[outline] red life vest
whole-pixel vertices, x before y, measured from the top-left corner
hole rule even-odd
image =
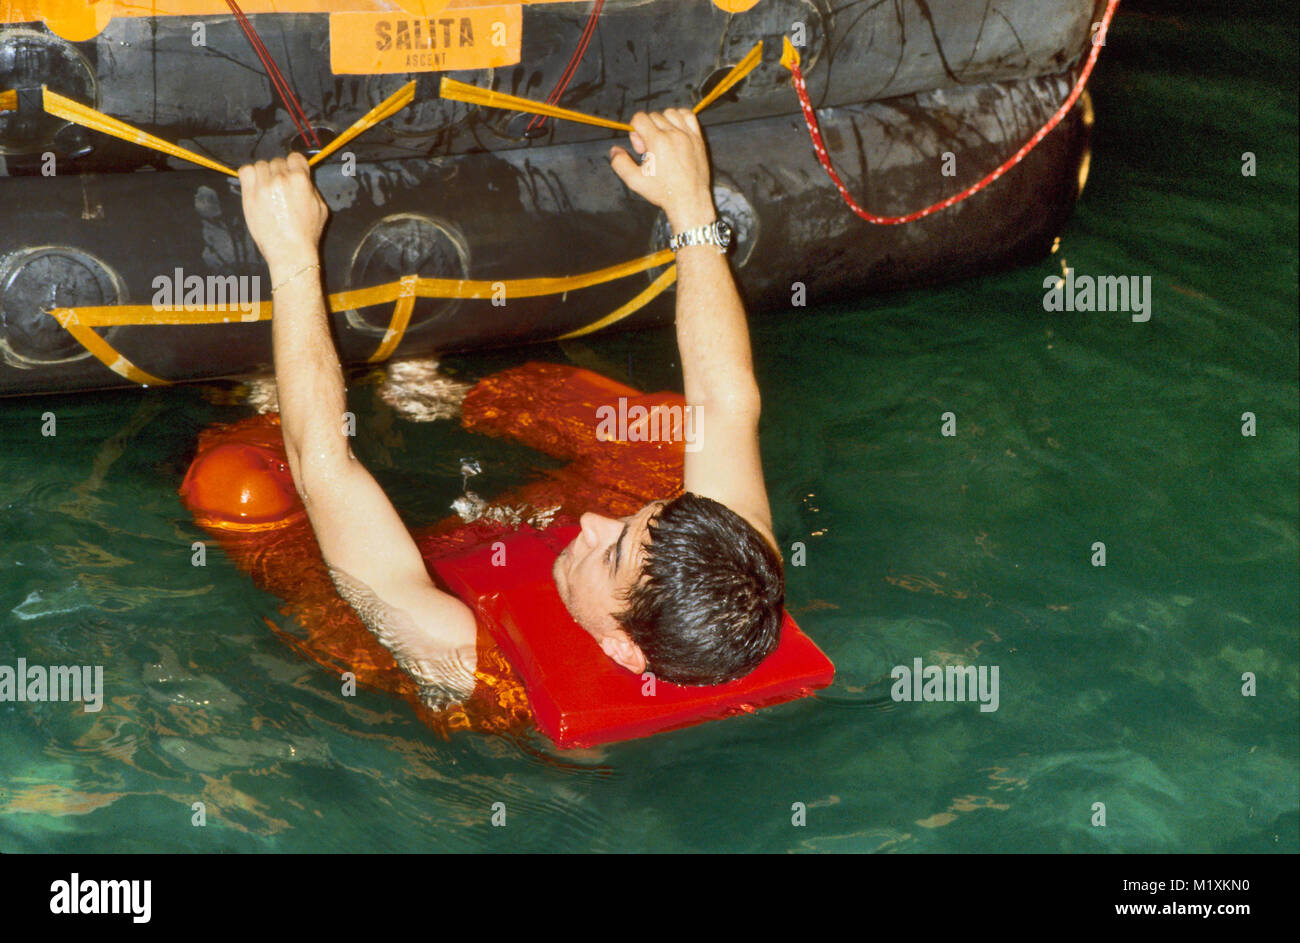
[[[462,554],[426,561],[453,592],[472,608],[523,680],[537,726],[561,748],[587,747],[606,742],[632,739],[802,697],[833,681],[833,664],[785,613],[778,649],[746,677],[717,686],[681,686],[629,672],[609,659],[590,635],[572,619],[559,596],[550,571],[559,552],[577,535],[579,527],[554,527],[542,532],[525,529]]]

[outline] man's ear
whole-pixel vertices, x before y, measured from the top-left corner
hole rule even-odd
[[[615,634],[603,636],[600,640],[600,645],[603,651],[609,658],[622,667],[636,674],[642,674],[646,669],[646,659],[640,648],[624,633],[620,631]]]

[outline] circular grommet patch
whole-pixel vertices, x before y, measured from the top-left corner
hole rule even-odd
[[[36,101],[42,84],[63,95],[94,106],[97,101],[97,87],[94,72],[87,61],[71,43],[52,35],[27,29],[0,30],[0,89],[31,90]],[[39,153],[55,143],[56,136],[69,122],[38,110],[21,107],[13,110],[0,111],[0,154],[14,155]]]
[[[53,309],[121,304],[125,294],[120,276],[103,262],[83,251],[67,247],[46,247],[26,248],[0,262],[0,351],[9,364],[20,367],[55,364],[78,360],[91,355],[48,311]]]
[[[464,279],[468,276],[470,251],[466,239],[454,225],[444,220],[418,214],[403,213],[385,217],[369,229],[355,250],[349,272],[348,288],[363,288],[395,282],[408,275],[436,278]],[[369,334],[381,335],[386,331],[392,315],[392,305],[388,304],[359,311],[348,311],[346,316],[350,327]],[[408,333],[450,313],[459,305],[455,299],[416,299]]]

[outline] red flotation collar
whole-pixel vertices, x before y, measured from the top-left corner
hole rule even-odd
[[[541,533],[527,528],[463,554],[426,561],[454,594],[470,605],[523,680],[538,728],[561,748],[583,747],[646,736],[802,697],[833,681],[833,664],[785,613],[779,648],[746,677],[718,686],[681,686],[629,672],[609,659],[590,635],[572,619],[559,596],[550,571],[559,552],[577,535],[579,527],[553,527]]]

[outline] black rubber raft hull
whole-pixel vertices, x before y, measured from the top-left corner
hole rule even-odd
[[[326,287],[332,292],[390,282],[404,275],[499,280],[574,274],[626,261],[662,246],[665,233],[659,212],[629,193],[607,168],[607,151],[618,132],[549,121],[543,137],[486,140],[485,127],[519,118],[469,108],[410,157],[410,136],[396,149],[385,135],[356,148],[356,174],[331,161],[317,170],[317,182],[332,210],[323,246]],[[952,280],[1030,261],[1046,254],[1078,196],[1087,159],[1087,124],[1080,106],[1022,162],[981,193],[954,207],[905,226],[870,226],[850,212],[818,164],[788,79],[760,71],[704,117],[714,162],[716,202],[740,232],[731,259],[750,310],[789,310],[796,299],[812,304],[866,293]],[[235,180],[104,145],[48,178],[11,153],[0,197],[0,394],[25,394],[122,386],[129,383],[87,352],[43,309],[93,304],[150,304],[158,276],[261,276],[262,296],[270,294],[265,270],[243,224]],[[904,214],[972,184],[1016,150],[1064,101],[1089,33],[1091,4],[1062,3],[1048,29],[1027,28],[1051,16],[1036,5],[1013,56],[993,38],[976,41],[980,10],[951,13],[963,4],[902,5],[903,23],[920,8],[966,44],[940,57],[924,16],[887,59],[886,26],[817,8],[809,79],[828,146],[850,192],[874,213]],[[657,270],[563,295],[505,302],[419,300],[397,354],[407,356],[550,339],[590,323],[626,302],[659,274]],[[181,326],[118,326],[98,331],[121,355],[153,375],[177,381],[263,372],[271,363],[269,323]],[[666,107],[695,97],[678,63],[676,95],[659,89],[647,52],[635,73],[612,76],[613,49],[646,49],[645,31],[669,4],[609,5],[618,17],[601,19],[603,56],[583,60],[596,76],[566,105],[622,118],[637,107]],[[533,76],[526,82],[502,82],[509,68],[467,80],[542,99],[568,59],[558,51],[581,31],[586,5],[543,6],[552,34],[531,26],[534,7],[525,10],[524,55]],[[339,351],[347,362],[365,361],[379,345],[393,309],[389,305],[334,315]],[[189,115],[211,126],[203,151],[233,164],[262,154],[248,136],[223,136],[224,93]],[[703,12],[693,34],[707,37],[706,75],[728,64],[717,43],[738,32],[737,21],[700,2],[673,6]],[[762,2],[765,19],[730,45],[773,40],[801,3]],[[190,147],[199,140],[166,121],[152,124],[101,101],[105,111]],[[665,323],[673,316],[671,289],[618,327]],[[910,90],[881,99],[852,101],[855,67],[861,89]],[[259,25],[287,19],[319,39],[322,17],[259,18]],[[1051,68],[1051,74],[1007,78],[1016,67]],[[341,111],[333,116],[342,127],[355,118]],[[874,52],[860,29],[875,29]]]

